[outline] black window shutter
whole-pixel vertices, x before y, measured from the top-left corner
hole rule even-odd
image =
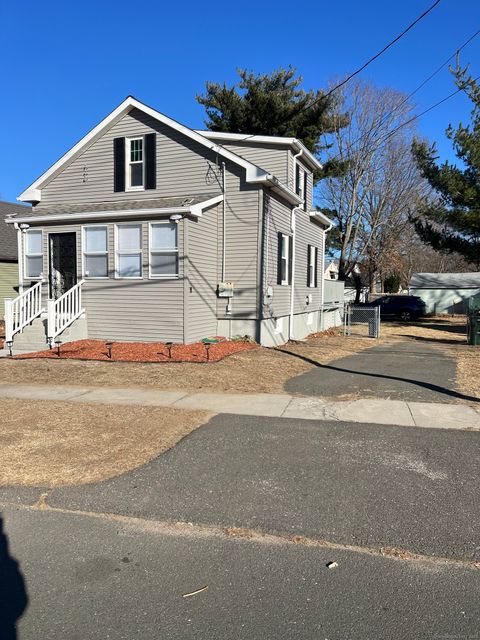
[[[307,205],[308,193],[307,189],[308,185],[308,175],[306,171],[304,173],[304,185],[303,183],[304,191],[304,209],[307,210]]]
[[[113,140],[114,152],[114,192],[121,192],[125,191],[125,137],[120,137]]]
[[[296,165],[296,169],[295,184],[295,191],[298,196],[300,192],[300,167],[297,163]]]
[[[277,265],[277,284],[282,284],[282,239],[283,235],[282,233],[278,233],[278,242]]]
[[[156,189],[156,134],[154,133],[145,135],[145,189]]]
[[[315,249],[315,253],[314,272],[314,286],[317,287],[318,287],[318,247],[316,247]]]
[[[293,243],[293,237],[289,235],[288,240],[289,244],[288,263],[288,282],[291,286],[292,282],[292,265]]]
[[[311,270],[310,271],[311,257],[312,247],[311,245],[307,245],[307,287],[310,287],[312,283],[311,282],[310,276]]]

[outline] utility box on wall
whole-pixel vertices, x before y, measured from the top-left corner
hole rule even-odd
[[[219,298],[232,298],[234,294],[234,283],[232,282],[222,282],[217,285],[217,294]]]

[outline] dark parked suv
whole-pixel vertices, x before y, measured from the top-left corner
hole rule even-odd
[[[380,315],[384,318],[399,318],[404,321],[409,321],[425,315],[426,311],[426,305],[422,298],[417,296],[399,295],[387,295],[376,299],[368,303],[369,306],[380,306]]]

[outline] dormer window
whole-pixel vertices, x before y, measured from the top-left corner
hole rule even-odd
[[[144,190],[144,137],[127,139],[126,152],[126,190]]]
[[[298,196],[302,199],[303,203],[303,208],[306,209],[307,187],[307,172],[302,169],[298,163],[296,164],[295,185],[295,191]]]

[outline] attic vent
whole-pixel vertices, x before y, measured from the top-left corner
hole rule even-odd
[[[185,198],[182,202],[182,206],[189,206],[194,203],[194,198]]]

